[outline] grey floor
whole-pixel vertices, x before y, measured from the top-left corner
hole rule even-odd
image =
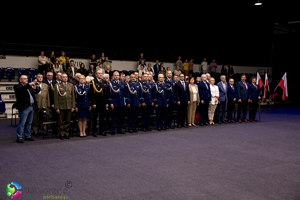
[[[84,139],[75,137],[70,140],[63,141],[53,138],[42,139],[38,138],[33,142],[26,142],[22,144],[15,143],[15,134],[16,128],[11,128],[8,120],[0,120],[0,164],[0,199],[10,199],[4,193],[6,184],[15,181],[22,185],[22,195],[17,199],[41,199],[56,197],[81,200],[100,199],[135,199],[139,200],[154,199],[182,200],[199,199],[256,199],[300,199],[300,107],[295,107],[277,108],[277,113],[264,111],[261,122],[229,124],[169,130],[160,132],[156,131],[94,138],[90,136]]]

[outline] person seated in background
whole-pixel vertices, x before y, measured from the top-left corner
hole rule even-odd
[[[82,64],[81,62],[80,67],[77,71],[77,73],[81,73],[79,74],[86,76],[87,75],[87,71],[83,62]]]
[[[153,68],[152,68],[150,63],[148,63],[148,66],[146,70],[146,74],[151,75],[149,76],[154,76],[154,72]]]
[[[138,70],[138,79],[141,80],[142,75],[147,72],[144,70],[144,66],[141,65],[140,68],[140,70]],[[146,66],[145,65],[145,67],[146,67]]]
[[[143,62],[145,65],[146,63],[146,59],[145,61],[143,53],[140,53],[140,57],[138,61],[138,66]]]
[[[69,83],[70,82],[72,82],[75,78],[75,74],[77,73],[77,69],[74,65],[74,61],[72,59],[70,62],[70,67],[68,67],[66,73],[68,76]]]
[[[110,65],[107,65],[105,71],[105,73],[110,74],[111,70],[112,72]]]
[[[161,63],[160,68],[160,70],[158,74],[162,74],[164,77],[165,79],[166,75],[166,72],[163,66],[163,63]]]
[[[109,67],[109,71],[113,70],[112,69],[112,65],[107,56],[105,59],[105,62],[103,63],[103,67],[106,72],[108,69],[108,65]]]
[[[183,64],[183,72],[185,76],[188,76],[189,69],[189,65],[188,60],[187,58]]]
[[[141,70],[142,66],[144,70],[146,68],[146,64],[145,64],[143,59],[139,65],[138,64],[137,70]]]
[[[235,79],[234,78],[234,74],[235,76],[233,66],[231,65],[228,66],[228,71],[227,75],[228,79],[231,78]]]
[[[64,51],[61,51],[61,55],[58,60],[59,60],[59,65],[62,65],[66,62],[65,53]]]
[[[209,104],[208,110],[208,114],[209,124],[211,125],[215,123],[213,121],[214,117],[215,111],[218,104],[219,92],[219,87],[216,85],[214,85],[215,81],[215,79],[214,78],[210,78],[210,88],[211,96],[211,100]]]
[[[89,70],[88,73],[88,77],[87,75],[86,80],[87,84],[88,84],[93,80],[94,80],[93,74],[92,71]]]
[[[45,77],[47,69],[47,65],[49,62],[48,58],[44,55],[44,51],[41,51],[41,55],[38,58],[38,72],[42,74],[43,76],[44,77]]]
[[[95,72],[96,72],[94,65],[90,65],[90,67],[88,71],[87,72],[87,76],[90,70],[91,73],[92,71],[92,76],[95,76]]]
[[[86,129],[87,119],[89,116],[89,111],[91,111],[91,106],[89,103],[89,86],[90,85],[86,84],[86,79],[84,75],[81,75],[79,79],[79,84],[74,86],[75,92],[75,110],[78,114],[78,124],[80,135],[80,137],[86,137],[86,133],[85,131]]]
[[[250,80],[249,89],[249,100],[250,98],[249,107],[249,120],[250,122],[255,121],[259,121],[256,118],[257,107],[258,103],[261,98],[260,94],[259,87],[256,83],[256,77],[252,76]]]
[[[182,73],[179,66],[177,65],[175,70],[174,73],[174,77],[176,74],[177,77]]]
[[[62,65],[59,65],[59,63],[58,59],[56,59],[52,69],[51,71],[52,71],[55,77],[57,73],[63,73],[63,69]]]

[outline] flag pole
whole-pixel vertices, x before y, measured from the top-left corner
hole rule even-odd
[[[261,121],[260,108],[260,100],[259,103],[259,121]]]
[[[277,85],[274,91],[275,92],[278,87],[278,85]]]

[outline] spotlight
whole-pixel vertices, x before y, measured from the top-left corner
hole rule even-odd
[[[262,5],[261,1],[260,3],[259,0],[254,4],[257,6],[258,6]]]

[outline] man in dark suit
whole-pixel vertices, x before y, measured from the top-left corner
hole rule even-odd
[[[180,79],[175,85],[175,91],[176,101],[178,106],[177,115],[177,124],[178,128],[183,127],[189,127],[184,125],[185,121],[187,118],[187,107],[190,102],[190,97],[189,86],[188,82],[184,81],[184,75],[182,72],[179,77]]]
[[[256,83],[256,77],[252,76],[254,77],[251,77],[249,87],[249,97],[250,101],[249,108],[249,120],[250,122],[255,121],[259,121],[256,118],[256,114],[258,103],[261,98],[260,91],[259,92],[259,87]]]
[[[14,86],[14,90],[16,95],[16,108],[18,109],[19,113],[19,118],[20,118],[17,129],[17,142],[19,143],[23,143],[22,136],[23,138],[23,133],[24,131],[26,141],[35,141],[31,137],[31,131],[30,133],[33,116],[33,107],[37,107],[36,101],[35,98],[35,94],[38,94],[40,91],[40,87],[36,80],[28,84],[28,80],[27,76],[23,75],[19,77],[19,84],[18,84]],[[31,88],[36,85],[36,89]]]
[[[236,85],[237,92],[238,106],[238,122],[241,123],[242,121],[247,122],[249,122],[246,120],[247,112],[247,108],[248,102],[250,102],[248,90],[249,88],[249,84],[250,83],[246,82],[246,76],[244,73],[241,77],[241,81],[239,81]],[[243,111],[243,117],[241,114]]]
[[[227,119],[229,123],[233,123],[235,121],[232,118],[232,114],[234,110],[237,96],[236,91],[236,87],[234,85],[234,80],[235,79],[231,78],[229,79],[229,83],[227,87],[227,95],[228,99],[227,108]]]
[[[201,103],[202,105],[200,111],[200,125],[203,126],[204,124],[207,125],[208,111],[209,102],[211,101],[211,97],[210,86],[208,82],[207,81],[207,77],[204,73],[203,75],[202,73],[201,78],[202,81],[198,83],[198,88],[200,96]]]
[[[99,134],[103,136],[107,136],[106,135],[104,131],[105,123],[104,125],[104,120],[106,109],[108,108],[108,104],[107,89],[108,85],[106,81],[104,80],[103,79],[103,75],[101,70],[97,70],[95,74],[95,79],[91,81],[90,86],[90,94],[92,109],[92,113],[93,129],[93,136],[97,138],[97,120],[99,115]]]
[[[227,85],[228,85],[226,81],[226,76],[222,74],[220,78],[221,80],[217,85],[219,89],[219,97],[218,99],[219,103],[217,107],[217,119],[219,123],[226,123],[225,121],[225,117],[226,103],[228,99],[227,98]]]

